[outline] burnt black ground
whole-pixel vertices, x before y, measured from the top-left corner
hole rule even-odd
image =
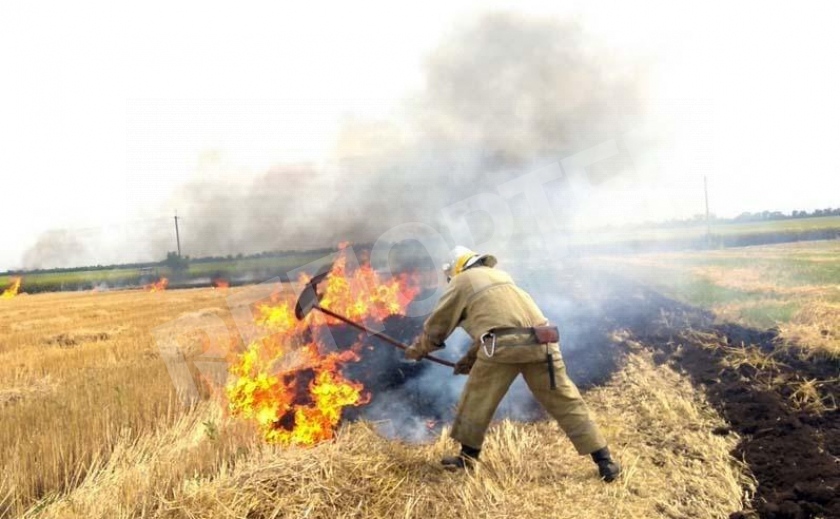
[[[654,350],[657,362],[667,363],[690,376],[696,386],[705,392],[709,401],[730,424],[730,429],[710,431],[710,434],[727,434],[731,429],[742,437],[732,455],[746,462],[759,484],[751,506],[760,517],[773,519],[792,518],[840,518],[840,412],[833,410],[821,414],[795,408],[790,398],[794,389],[788,384],[769,386],[760,382],[769,376],[790,381],[818,380],[827,382],[821,386],[822,395],[840,402],[840,385],[836,381],[840,368],[837,360],[802,360],[795,345],[783,348],[775,330],[756,330],[732,324],[716,324],[711,314],[666,298],[642,286],[613,277],[602,277],[588,289],[599,296],[604,311],[619,329],[624,328],[633,339]],[[711,338],[722,345],[733,347],[756,347],[767,353],[774,352],[774,358],[782,364],[771,372],[760,372],[748,364],[733,370],[722,363],[724,355],[721,349],[703,347]],[[732,518],[749,517],[746,511],[733,511]],[[692,331],[705,332],[702,337]]]

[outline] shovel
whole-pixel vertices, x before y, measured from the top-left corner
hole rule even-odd
[[[360,330],[368,333],[400,349],[405,350],[409,348],[409,346],[385,334],[370,329],[330,310],[320,306],[321,295],[317,291],[317,285],[329,276],[330,269],[323,269],[317,274],[311,278],[302,291],[295,305],[295,315],[298,320],[302,320],[313,310],[317,310],[323,313]],[[449,361],[426,355],[423,358],[442,365],[455,368],[455,364]]]

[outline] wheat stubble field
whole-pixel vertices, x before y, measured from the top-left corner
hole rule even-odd
[[[621,481],[608,487],[596,479],[591,462],[577,456],[554,424],[502,422],[493,425],[481,467],[472,475],[451,474],[438,468],[437,459],[454,447],[444,434],[423,445],[382,438],[364,421],[343,425],[336,439],[308,448],[268,446],[249,425],[228,417],[222,395],[205,388],[199,400],[185,406],[178,397],[153,336],[154,329],[184,315],[213,314],[235,330],[228,301],[235,290],[192,289],[151,293],[136,291],[23,295],[4,302],[0,314],[0,492],[0,517],[410,517],[421,516],[449,517],[491,514],[500,517],[720,517],[741,508],[753,483],[744,465],[729,455],[738,436],[710,434],[725,423],[686,377],[666,365],[657,365],[644,347],[629,348],[608,383],[587,391],[587,398],[627,471]],[[184,346],[188,357],[201,354],[203,342],[196,336],[194,347]]]

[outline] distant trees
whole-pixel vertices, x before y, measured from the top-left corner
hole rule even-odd
[[[174,272],[181,272],[186,271],[189,265],[189,256],[181,257],[177,252],[169,251],[167,255],[166,259],[162,262],[164,266],[168,267]]]
[[[840,208],[828,208],[824,209],[818,209],[810,212],[803,210],[794,210],[789,214],[779,211],[744,212],[733,218],[720,218],[713,214],[710,214],[709,219],[716,224],[753,222],[783,220],[791,219],[836,216],[840,216]],[[668,228],[690,227],[701,223],[705,221],[705,214],[697,214],[689,218],[683,219],[674,219],[663,222],[645,222],[641,227]]]
[[[814,211],[813,216],[836,216],[840,215],[840,208],[834,209],[829,208],[825,209],[819,209]]]
[[[779,211],[765,211],[754,213],[748,212],[744,212],[732,219],[735,222],[751,222],[756,221],[779,220],[798,218],[820,217],[829,216],[840,216],[840,208],[828,208],[824,209],[817,209],[812,212],[795,210],[789,215]]]

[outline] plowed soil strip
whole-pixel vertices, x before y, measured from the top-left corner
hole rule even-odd
[[[840,413],[832,403],[840,403],[840,386],[837,382],[840,365],[837,360],[803,360],[794,348],[782,348],[775,332],[753,330],[734,325],[715,325],[710,314],[665,298],[638,285],[621,282],[621,290],[616,290],[615,280],[610,280],[611,289],[601,288],[606,303],[605,310],[629,333],[629,337],[653,349],[658,362],[667,362],[690,375],[695,384],[706,391],[709,400],[731,425],[731,429],[719,429],[711,432],[725,435],[733,430],[744,437],[732,454],[747,463],[759,483],[752,505],[761,518],[840,518]],[[798,409],[794,404],[795,381],[815,381],[827,409]],[[757,367],[748,363],[738,364],[727,360],[727,347],[731,353],[746,349],[771,356],[776,361],[770,366]],[[743,512],[734,511],[731,517],[749,517]]]

